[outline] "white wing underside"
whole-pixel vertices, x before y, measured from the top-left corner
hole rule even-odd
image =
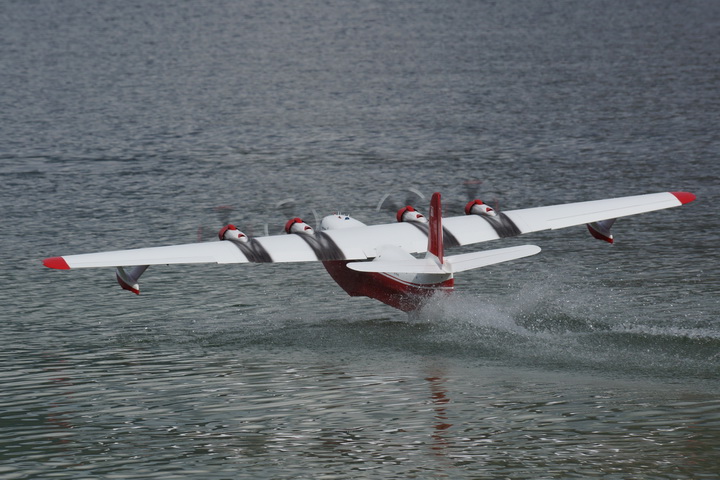
[[[347,260],[365,260],[375,258],[383,246],[396,246],[409,253],[421,253],[426,251],[428,241],[427,232],[410,223],[394,223],[320,232],[316,235],[320,242],[309,240],[300,235],[282,235],[253,238],[245,248],[235,241],[221,241],[115,251],[59,257],[71,268],[107,267],[191,263],[217,263],[221,264],[257,262],[299,262],[338,259]],[[467,245],[497,239],[505,235],[503,230],[514,226],[512,235],[562,228],[679,206],[683,204],[674,193],[666,192],[620,198],[507,211],[500,215],[502,223],[477,215],[449,217],[442,218],[446,241],[452,237],[455,245]],[[264,256],[257,256],[258,252],[264,252]]]

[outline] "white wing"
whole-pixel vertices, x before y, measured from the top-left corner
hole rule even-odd
[[[472,215],[443,219],[444,228],[453,235],[459,245],[464,245],[544,230],[550,230],[585,224],[680,206],[693,201],[696,196],[685,192],[664,192],[659,193],[567,204],[506,211],[494,217]]]
[[[427,248],[427,227],[420,224],[395,223],[318,232],[314,235],[280,235],[254,238],[247,242],[223,241],[64,256],[45,259],[44,263],[47,267],[60,269],[191,263],[302,262],[324,260],[364,260],[376,257],[380,248],[386,246],[396,246],[411,254],[425,252]],[[543,230],[562,228],[679,206],[695,199],[693,194],[682,192],[660,193],[508,211],[493,217],[473,215],[443,218],[445,246],[464,245]]]

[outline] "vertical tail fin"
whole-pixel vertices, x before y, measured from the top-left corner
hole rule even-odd
[[[440,193],[436,192],[432,195],[430,206],[429,215],[428,253],[435,256],[440,266],[444,263],[443,233],[442,220],[442,214],[441,197]]]

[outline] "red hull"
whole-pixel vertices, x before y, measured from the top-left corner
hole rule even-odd
[[[365,296],[373,298],[393,307],[406,312],[414,311],[421,307],[424,301],[438,291],[451,292],[454,286],[454,278],[437,283],[421,284],[405,281],[387,273],[359,272],[347,268],[348,261],[325,261],[323,264],[333,280],[351,296]]]

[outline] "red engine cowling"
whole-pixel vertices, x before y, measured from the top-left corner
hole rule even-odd
[[[307,234],[311,235],[315,233],[312,227],[311,227],[300,218],[296,217],[287,222],[285,226],[285,232],[289,234],[295,233],[298,234]]]
[[[492,208],[485,204],[479,199],[475,199],[467,203],[465,207],[465,215],[477,215],[492,216],[496,216],[496,212]]]
[[[231,224],[229,224],[224,227],[218,232],[218,236],[220,240],[228,240],[232,239],[247,242],[249,238],[235,226]]]
[[[396,215],[397,222],[412,222],[427,223],[427,218],[415,210],[413,206],[408,205],[400,209],[399,209]]]

